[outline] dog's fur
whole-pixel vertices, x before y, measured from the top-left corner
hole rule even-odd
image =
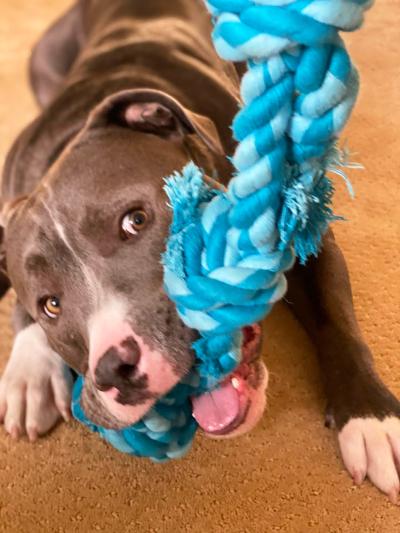
[[[0,383],[0,418],[14,438],[26,431],[32,440],[49,430],[61,416],[68,417],[70,379],[65,364],[88,376],[83,405],[93,420],[117,428],[136,417],[186,373],[194,358],[190,348],[194,334],[181,323],[171,302],[163,295],[160,258],[171,217],[164,196],[162,179],[191,159],[226,183],[231,169],[224,154],[232,154],[234,146],[229,128],[239,100],[237,72],[233,66],[217,57],[210,40],[210,21],[201,0],[146,0],[81,0],[50,28],[35,48],[31,62],[31,83],[42,112],[21,134],[10,151],[4,168],[2,190],[4,233],[2,257],[5,268],[0,280],[2,294],[12,285],[19,297],[15,315],[16,338],[10,360]],[[327,421],[337,427],[344,463],[354,480],[360,484],[366,475],[394,501],[400,488],[396,462],[400,462],[400,404],[375,374],[369,348],[363,340],[354,314],[349,278],[343,257],[330,230],[318,259],[311,259],[305,268],[297,264],[290,273],[287,301],[317,347],[328,402]],[[136,359],[137,350],[147,354],[139,360],[140,374],[125,390],[121,384],[117,400],[101,394],[94,384],[96,380],[108,383],[116,357]],[[119,234],[123,214],[135,208],[147,211],[147,227],[133,239],[122,241]],[[43,297],[56,294],[62,297],[62,315],[55,322],[42,313]],[[27,373],[27,355],[28,346],[37,364]]]

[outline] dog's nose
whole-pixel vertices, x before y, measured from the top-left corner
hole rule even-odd
[[[140,349],[135,339],[131,336],[126,338],[117,346],[111,346],[100,358],[95,369],[94,375],[96,387],[102,391],[106,391],[114,387],[121,390],[128,384],[134,376],[136,371],[136,367],[140,357]]]

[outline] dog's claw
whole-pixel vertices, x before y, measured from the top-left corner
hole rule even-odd
[[[27,432],[28,438],[30,442],[35,442],[38,438],[38,432],[36,428],[27,428]]]
[[[388,494],[390,502],[395,505],[398,505],[398,489],[394,489]]]
[[[61,412],[62,416],[64,420],[64,421],[68,423],[71,419],[71,412],[69,408],[64,408]]]
[[[10,430],[9,433],[12,439],[17,440],[18,440],[21,434],[21,431],[19,427],[15,425],[13,425]]]
[[[336,427],[334,416],[332,410],[329,408],[328,407],[325,414],[325,418],[324,423],[325,427],[331,429],[335,429]]]
[[[355,484],[355,485],[359,486],[362,484],[365,479],[366,473],[365,471],[355,471],[353,474],[353,480]]]

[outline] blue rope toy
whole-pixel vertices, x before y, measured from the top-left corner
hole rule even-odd
[[[362,26],[364,11],[372,5],[372,0],[210,0],[207,5],[214,22],[213,42],[220,57],[232,61],[247,61],[248,69],[241,82],[242,107],[234,119],[232,130],[238,145],[232,160],[236,170],[226,193],[209,188],[205,183],[202,170],[190,162],[182,171],[166,179],[165,189],[174,215],[163,260],[165,290],[176,305],[181,319],[188,327],[199,330],[200,337],[193,345],[197,361],[191,372],[137,423],[121,431],[108,430],[90,423],[79,404],[84,379],[79,377],[74,387],[72,407],[74,416],[121,451],[160,462],[183,456],[190,447],[198,425],[192,415],[191,398],[216,388],[241,362],[242,327],[261,320],[286,291],[285,271],[292,268],[296,255],[303,264],[310,255],[317,255],[322,236],[334,217],[331,207],[333,185],[326,175],[328,170],[343,174],[337,167],[346,165],[335,143],[353,108],[358,90],[358,76],[338,31],[352,31]]]

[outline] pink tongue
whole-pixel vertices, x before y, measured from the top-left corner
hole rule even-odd
[[[213,432],[220,431],[227,427],[237,419],[240,411],[240,407],[239,394],[230,381],[223,384],[218,388],[211,392],[205,393],[200,396],[193,399],[193,415],[202,429],[207,432]]]

